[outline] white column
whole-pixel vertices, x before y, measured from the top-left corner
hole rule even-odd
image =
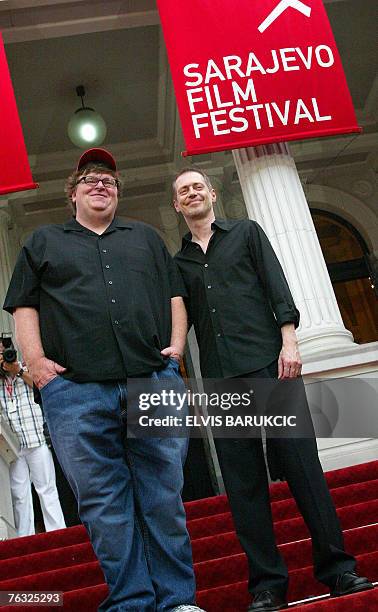
[[[179,217],[172,204],[168,206],[159,206],[160,217],[161,221],[161,226],[165,236],[166,240],[166,245],[172,256],[180,249],[181,245],[181,240],[179,228]]]
[[[301,355],[307,361],[315,355],[354,347],[352,335],[344,326],[319,242],[294,161],[285,142],[275,144],[246,148],[233,151],[234,158],[249,218],[256,220],[263,228],[268,236],[285,271],[296,304],[301,314],[301,322],[298,332]]]
[[[14,254],[11,241],[10,234],[11,216],[4,210],[0,209],[0,293],[0,332],[13,332],[13,318],[4,311],[2,309],[3,302],[8,288],[14,264]]]
[[[216,193],[216,201],[214,209],[215,215],[218,218],[225,219],[227,215],[226,214],[223,201],[223,182],[219,176],[214,176],[209,172],[209,177],[211,181],[213,187]]]

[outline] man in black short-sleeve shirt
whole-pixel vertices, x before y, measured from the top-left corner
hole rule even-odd
[[[67,367],[63,377],[78,382],[93,382],[124,379],[129,376],[139,376],[164,368],[166,359],[160,351],[170,345],[171,327],[171,299],[183,294],[182,282],[176,267],[157,233],[147,225],[114,218],[103,233],[99,235],[73,218],[62,225],[42,226],[36,230],[23,247],[13,275],[4,307],[10,312],[20,304],[38,310],[43,349],[50,359]]]
[[[178,370],[186,335],[186,312],[182,297],[185,292],[175,265],[157,233],[147,225],[115,218],[120,182],[114,158],[104,149],[90,149],[81,156],[76,171],[67,179],[66,192],[75,216],[65,224],[40,227],[28,239],[19,256],[3,308],[14,315],[19,343],[33,380],[41,394],[44,412],[56,453],[78,501],[80,517],[87,529],[109,586],[109,595],[99,610],[140,612],[200,610],[194,605],[195,587],[191,551],[181,496],[183,481],[182,468],[187,449],[187,439],[125,439],[125,418],[127,411],[127,377],[171,379],[182,386]]]

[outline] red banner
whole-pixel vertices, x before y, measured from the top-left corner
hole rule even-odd
[[[33,180],[31,173],[14,95],[2,39],[0,33],[0,195],[12,192],[20,191],[37,188],[39,186]]]
[[[328,18],[321,0],[157,0],[161,18],[188,155],[197,154],[282,141],[334,135],[361,131],[357,124],[351,98]]]

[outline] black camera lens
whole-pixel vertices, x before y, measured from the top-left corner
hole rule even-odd
[[[5,348],[3,351],[2,356],[3,354],[3,360],[8,363],[12,363],[16,361],[17,359],[17,353],[15,349],[13,348]]]

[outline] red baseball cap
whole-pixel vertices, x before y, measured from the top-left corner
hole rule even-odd
[[[117,171],[116,163],[114,158],[110,152],[104,149],[100,148],[91,148],[84,152],[80,158],[77,165],[77,171],[87,164],[91,162],[98,162],[103,164],[115,171]]]

